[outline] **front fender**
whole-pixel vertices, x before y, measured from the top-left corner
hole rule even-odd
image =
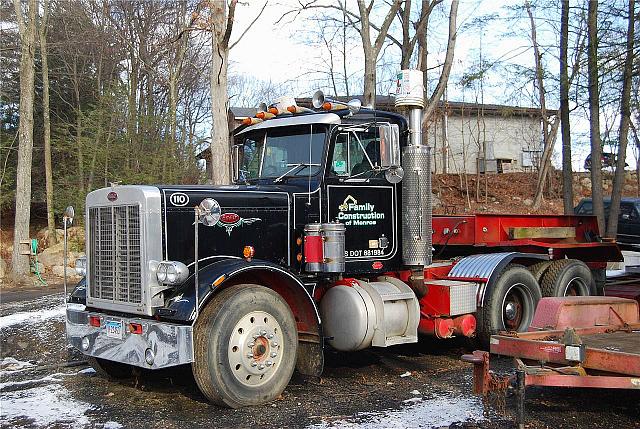
[[[230,286],[243,283],[255,283],[272,289],[279,293],[289,305],[303,331],[319,332],[320,318],[314,301],[302,282],[292,273],[280,266],[267,261],[257,260],[248,261],[238,258],[231,259],[220,259],[200,269],[198,274],[199,294],[198,301],[201,310],[218,291]],[[166,307],[158,310],[158,315],[163,318],[183,322],[194,322],[196,317],[195,306],[195,276],[191,275],[168,299]]]
[[[75,303],[79,304],[86,305],[86,277],[82,277],[75,287],[70,293],[68,297],[66,297],[68,303]]]

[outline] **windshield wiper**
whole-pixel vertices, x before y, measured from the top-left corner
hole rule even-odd
[[[290,166],[292,165],[292,167],[284,173],[275,179],[273,183],[278,183],[282,181],[286,177],[292,175],[290,174],[299,168],[302,167],[320,166],[317,164],[297,163],[297,164],[289,164],[286,166]]]

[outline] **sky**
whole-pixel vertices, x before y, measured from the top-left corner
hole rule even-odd
[[[260,18],[230,52],[230,74],[249,76],[276,83],[285,83],[296,96],[309,96],[318,88],[330,94],[334,91],[319,83],[313,71],[325,68],[318,54],[322,46],[309,44],[310,30],[319,25],[307,19],[311,14],[303,13],[297,19],[277,22],[284,12],[292,9],[298,4],[297,0],[270,0]],[[513,6],[522,6],[523,1],[461,0],[458,11],[458,34],[454,62],[448,88],[448,99],[456,101],[475,101],[473,91],[460,89],[459,80],[471,64],[477,64],[481,55],[488,61],[503,60],[511,64],[529,67],[533,66],[533,55],[527,20],[508,20],[506,8]],[[531,85],[520,86],[521,82],[505,82],[503,73],[497,68],[487,79],[483,96],[485,103],[507,104],[525,106],[534,106],[531,96],[534,89]],[[445,0],[436,10],[430,23],[431,32],[429,65],[439,64],[444,57],[447,39],[447,19],[450,2]],[[572,115],[572,124],[574,169],[582,170],[585,157],[590,151],[588,144],[588,120]],[[231,41],[235,41],[260,11],[263,1],[252,0],[238,4]],[[362,72],[363,60],[359,39],[356,35],[350,46],[348,68],[356,77]],[[396,63],[399,70],[399,54],[395,48],[387,48],[381,55],[379,62],[390,63],[390,69]],[[469,26],[478,16],[495,14],[498,18],[481,30]],[[540,44],[556,45],[555,34],[540,26],[537,33]],[[555,51],[544,55],[550,70],[558,70]],[[552,163],[559,167],[561,162],[559,137]],[[631,167],[635,167],[634,157],[629,151],[627,161]],[[355,8],[355,0],[346,0],[347,4]],[[550,100],[550,108],[557,108],[557,102]],[[379,13],[373,20],[380,23],[382,19]],[[440,74],[437,69],[433,74],[433,80]],[[351,93],[361,93],[361,86],[359,91],[354,88]]]

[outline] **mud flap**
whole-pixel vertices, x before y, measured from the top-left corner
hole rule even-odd
[[[324,366],[324,354],[322,345],[318,343],[306,342],[299,342],[298,349],[296,368],[299,373],[306,376],[318,377],[319,378],[322,374]]]

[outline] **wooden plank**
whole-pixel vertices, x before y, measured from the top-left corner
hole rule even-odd
[[[511,227],[509,230],[509,235],[510,239],[544,238],[575,238],[576,234],[575,227]]]

